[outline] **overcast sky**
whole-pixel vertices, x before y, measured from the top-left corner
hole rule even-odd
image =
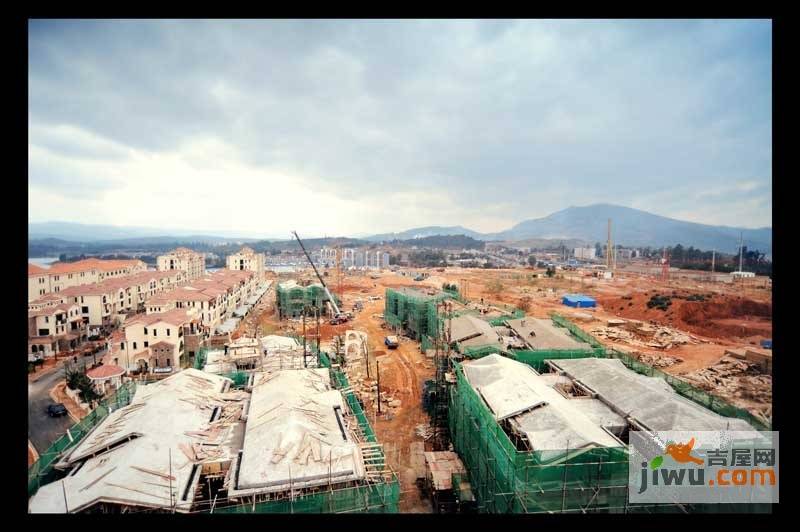
[[[752,227],[771,226],[772,31],[770,21],[156,21],[89,22],[73,21],[31,21],[29,36],[29,219],[240,232],[244,236],[286,236],[291,229],[314,235],[366,234],[430,225],[462,225],[478,231],[494,231],[574,205],[615,203],[695,222]]]

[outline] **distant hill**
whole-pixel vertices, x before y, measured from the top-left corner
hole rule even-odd
[[[56,239],[74,242],[100,242],[105,243],[123,241],[130,244],[152,244],[168,241],[217,243],[235,241],[252,242],[260,239],[255,238],[246,238],[232,234],[204,235],[185,230],[139,227],[85,224],[65,222],[28,223],[28,240]]]
[[[427,227],[422,227],[396,233],[387,233],[369,236],[363,239],[375,242],[383,241],[386,242],[397,240],[403,240],[416,239],[433,236],[446,235],[462,235],[478,239],[483,239],[481,233],[459,226],[452,226],[448,227],[438,226],[431,226]]]
[[[465,235],[436,235],[405,240],[395,240],[386,243],[390,245],[400,247],[424,247],[455,250],[468,249],[474,249],[483,250],[485,246],[485,242]]]
[[[562,245],[568,249],[573,249],[577,247],[589,246],[594,247],[594,242],[589,242],[578,239],[556,239],[530,238],[529,239],[500,241],[500,243],[509,247],[541,249],[554,249],[558,248]]]
[[[407,235],[422,234],[427,237],[437,230],[443,230],[439,234],[464,234],[480,240],[514,242],[545,239],[570,241],[576,240],[592,244],[596,242],[605,243],[607,239],[607,219],[612,218],[612,237],[615,244],[638,247],[657,247],[681,244],[686,247],[692,246],[704,250],[716,250],[726,253],[734,253],[738,249],[740,230],[743,235],[744,245],[771,255],[771,228],[754,229],[707,225],[673,219],[627,207],[608,204],[596,204],[582,207],[570,207],[542,218],[527,220],[517,224],[508,230],[496,233],[480,233],[462,228],[442,227],[434,226],[408,230],[398,234]],[[369,240],[386,239],[386,235],[373,235]]]

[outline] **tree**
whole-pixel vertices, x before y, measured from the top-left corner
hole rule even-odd
[[[551,278],[555,275],[555,267],[551,266],[548,266],[546,271],[546,275]]]
[[[529,255],[528,260],[528,262],[529,266],[534,267],[536,266],[537,261],[535,256],[533,255]]]

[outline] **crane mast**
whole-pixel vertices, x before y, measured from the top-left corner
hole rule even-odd
[[[291,232],[298,242],[301,248],[311,265],[316,275],[323,287],[332,305],[337,316],[342,313],[338,307],[334,298],[330,292],[322,277],[319,273],[309,254],[305,248],[301,240],[296,231]]]

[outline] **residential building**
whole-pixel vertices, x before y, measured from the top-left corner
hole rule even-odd
[[[227,266],[229,270],[242,271],[254,271],[259,279],[263,278],[265,269],[265,257],[263,253],[257,253],[252,249],[248,247],[243,247],[240,251],[227,257]]]
[[[105,260],[92,258],[71,262],[58,262],[51,264],[49,268],[45,268],[32,264],[28,264],[28,300],[32,301],[51,293],[58,293],[67,288],[101,282],[105,280],[120,278],[146,271],[146,264],[140,260]]]
[[[153,271],[147,271],[119,279],[111,279],[95,284],[68,288],[61,293],[65,300],[81,305],[82,316],[89,326],[102,327],[108,327],[112,325],[115,316],[143,311],[147,300],[158,293],[168,290],[183,283],[185,279],[185,274],[182,270],[157,272]]]
[[[188,280],[199,278],[205,274],[205,255],[184,247],[179,247],[169,253],[157,257],[157,267],[158,271],[165,271],[180,270],[184,271]]]
[[[587,260],[592,260],[596,258],[596,247],[575,247],[574,250],[574,255],[576,259]]]
[[[28,344],[29,360],[38,358],[49,357],[63,351],[75,348],[82,342],[86,340],[87,328],[82,318],[79,305],[72,303],[61,303],[54,306],[49,306],[28,312]]]
[[[110,358],[114,365],[118,365],[130,371],[142,371],[146,373],[171,373],[180,369],[182,365],[188,363],[188,359],[185,355],[184,335],[187,330],[191,333],[199,322],[197,310],[173,309],[163,313],[140,314],[128,320],[121,325],[120,334],[113,335],[109,344],[111,353]]]

